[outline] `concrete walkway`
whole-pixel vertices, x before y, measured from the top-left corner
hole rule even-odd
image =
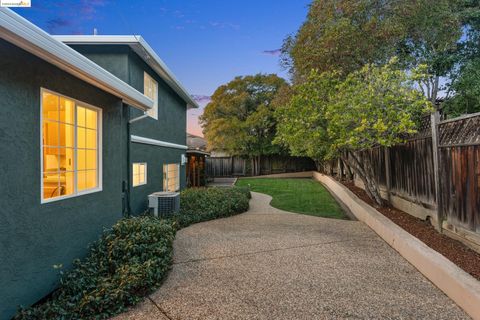
[[[364,224],[360,222],[328,219],[285,212],[269,206],[271,197],[254,192],[250,210],[246,213],[233,217],[194,225],[178,232],[175,242],[174,266],[163,286],[138,307],[114,319],[118,319],[294,319],[469,319],[466,314]]]

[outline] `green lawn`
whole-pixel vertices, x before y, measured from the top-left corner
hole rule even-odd
[[[322,184],[311,179],[298,179],[278,178],[274,179],[266,178],[242,178],[237,181],[236,185],[241,186],[250,186],[251,191],[263,193],[267,194],[273,197],[271,204],[274,207],[282,210],[316,216],[341,219],[347,219],[347,217],[335,200]]]

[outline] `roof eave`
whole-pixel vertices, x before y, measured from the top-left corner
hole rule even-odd
[[[7,8],[0,8],[0,38],[5,40],[37,56],[82,80],[95,86],[120,98],[126,103],[134,107],[144,111],[151,109],[154,102],[135,89],[113,75],[93,62],[66,45],[55,39],[47,33],[14,12]]]
[[[121,44],[128,45],[137,50],[143,51],[151,58],[146,61],[152,68],[156,72],[164,79],[167,83],[186,103],[186,109],[199,108],[198,104],[190,95],[173,73],[162,60],[142,37],[138,35],[125,36],[119,35],[110,36],[106,35],[85,36],[77,35],[59,35],[54,37],[58,40],[68,44]],[[141,55],[139,51],[137,54]]]

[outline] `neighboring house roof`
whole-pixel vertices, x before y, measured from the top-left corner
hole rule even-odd
[[[145,111],[153,107],[153,101],[140,92],[63,43],[55,39],[50,35],[27,20],[17,14],[8,8],[0,8],[0,38],[9,42],[56,66],[80,79],[116,96],[120,98],[126,103],[132,106]]]
[[[187,141],[188,151],[186,152],[194,152],[209,155],[209,154],[206,150],[206,140],[202,137],[197,136],[189,133],[187,133]]]
[[[140,35],[59,35],[54,38],[67,44],[120,44],[127,45],[135,52],[176,92],[187,104],[187,108],[196,108],[200,107],[166,65],[145,40]]]

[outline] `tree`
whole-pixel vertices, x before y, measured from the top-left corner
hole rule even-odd
[[[336,88],[339,82],[339,75],[334,72],[326,72],[320,73],[314,70],[310,74],[308,80],[303,83],[296,86],[292,89],[291,99],[278,107],[274,112],[278,122],[277,127],[277,135],[274,141],[276,143],[288,147],[290,154],[294,156],[304,156],[309,157],[315,161],[318,170],[326,158],[330,147],[330,141],[328,133],[328,124],[326,118],[326,113],[329,106],[335,98]]]
[[[359,157],[358,152],[376,146],[388,147],[404,141],[405,135],[415,132],[416,122],[422,114],[429,111],[431,105],[421,93],[414,88],[413,82],[423,76],[415,71],[410,74],[398,69],[398,60],[394,59],[382,67],[368,64],[358,71],[352,72],[343,80],[339,77],[339,73],[326,72],[322,73],[313,72],[305,83],[295,87],[291,102],[276,112],[278,122],[278,134],[276,141],[285,144],[293,154],[313,157],[318,160],[327,160],[339,158],[350,166],[362,181],[369,196],[379,205],[383,204],[380,194],[378,184],[374,177],[372,163],[367,159]]]
[[[288,85],[285,80],[273,74],[268,75],[258,74],[253,76],[237,77],[228,83],[217,88],[212,97],[212,101],[207,105],[203,114],[200,119],[205,137],[208,142],[209,149],[222,150],[232,155],[247,156],[253,159],[253,168],[254,174],[258,174],[261,155],[279,154],[283,151],[280,146],[271,143],[276,133],[276,121],[273,116],[274,106],[272,102],[280,89]]]
[[[389,147],[404,141],[406,135],[416,132],[416,122],[431,109],[431,105],[423,94],[414,88],[413,82],[421,76],[415,72],[410,76],[402,70],[398,70],[397,60],[393,59],[387,64],[380,67],[372,65],[367,65],[360,70],[351,74],[337,86],[338,93],[334,102],[330,105],[326,117],[329,124],[328,131],[331,143],[327,158],[339,157],[351,167],[362,181],[368,194],[379,205],[384,204],[380,195],[378,184],[374,177],[373,165],[368,158],[359,158],[357,152],[377,146]]]
[[[307,19],[295,35],[286,37],[283,45],[281,64],[290,71],[294,84],[304,81],[313,68],[321,72],[336,70],[345,76],[362,68],[365,64],[372,63],[379,65],[386,63],[393,55],[398,56],[405,70],[411,70],[421,65],[428,65],[428,77],[424,77],[418,84],[427,98],[434,103],[441,90],[449,91],[449,86],[457,77],[462,65],[472,58],[471,52],[479,52],[479,35],[480,17],[479,0],[314,0],[310,6]],[[451,81],[441,81],[443,77]]]
[[[289,69],[295,83],[302,82],[309,75],[311,70],[315,69],[321,72],[334,70],[344,75],[361,68],[368,63],[385,63],[395,53],[396,45],[404,36],[404,27],[394,14],[396,1],[362,0],[316,0],[311,3],[306,20],[296,34],[285,39],[282,49],[282,63],[285,68]]]
[[[443,110],[447,115],[455,117],[465,114],[480,112],[480,58],[469,61],[466,65],[462,67],[458,77],[452,84],[451,89],[455,94],[450,99],[446,100]]]
[[[444,77],[451,78],[462,58],[462,48],[460,41],[465,21],[464,16],[465,0],[404,0],[397,3],[395,13],[405,30],[405,35],[401,42],[397,44],[397,51],[405,69],[412,69],[422,65],[428,65],[428,76],[418,82],[419,86],[424,94],[432,103],[436,102],[440,90],[446,88],[440,88],[440,79]]]

